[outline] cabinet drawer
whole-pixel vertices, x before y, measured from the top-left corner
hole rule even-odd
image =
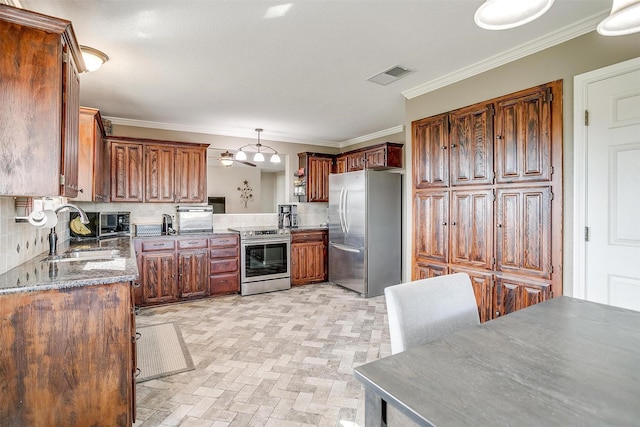
[[[171,239],[164,239],[166,240],[161,240],[141,241],[142,252],[159,251],[174,250],[175,246],[175,240]]]
[[[298,231],[291,234],[291,242],[294,243],[304,242],[317,241],[323,241],[325,232],[323,231],[308,231],[302,232]]]
[[[239,264],[237,259],[229,259],[219,260],[210,260],[210,267],[209,274],[213,275],[214,274],[230,272],[237,272],[238,270]]]
[[[227,274],[223,275],[211,276],[209,280],[210,290],[210,294],[230,293],[235,292],[239,292],[239,277],[237,273],[233,274]]]
[[[214,248],[210,249],[210,258],[223,258],[238,257],[239,251],[237,245],[232,247],[228,247]]]
[[[178,240],[178,249],[186,249],[203,248],[207,248],[207,239],[204,239],[200,238],[198,239],[190,239]]]
[[[231,246],[238,245],[239,239],[238,235],[225,235],[221,236],[215,237],[209,239],[210,246]]]

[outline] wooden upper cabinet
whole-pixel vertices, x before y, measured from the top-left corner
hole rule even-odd
[[[449,185],[449,137],[448,114],[444,114],[413,122],[412,126],[413,138],[413,162],[414,188],[419,189],[434,187],[445,187]]]
[[[449,262],[488,270],[492,269],[493,245],[493,193],[491,189],[481,191],[452,191],[450,235],[451,239],[451,258]]]
[[[348,162],[347,155],[340,155],[336,157],[335,162],[335,167],[334,172],[337,173],[344,173],[348,171]]]
[[[363,170],[365,167],[365,153],[361,151],[352,152],[347,154],[347,171],[349,172]]]
[[[533,276],[543,279],[551,279],[551,204],[552,194],[550,186],[542,187],[518,188],[511,187],[498,189],[496,194],[497,200],[496,225],[496,270],[507,273],[514,273]]]
[[[112,142],[110,146],[111,160],[110,176],[111,180],[111,202],[143,202],[143,144],[137,144]]]
[[[450,180],[451,185],[488,184],[492,184],[494,175],[493,168],[493,104],[486,105],[476,105],[452,112],[450,116]]]
[[[502,100],[497,101],[496,106],[495,131],[496,151],[496,183],[543,181],[550,181],[552,177],[551,140],[552,127],[551,118],[552,89],[551,85],[544,85],[511,95]]]
[[[206,154],[206,146],[204,147],[192,148],[180,147],[176,148],[175,164],[176,172],[175,170],[176,178],[175,187],[176,189],[175,202],[180,203],[200,203],[206,201],[206,187],[207,177]]]
[[[329,175],[333,169],[334,155],[318,153],[305,152],[303,153],[298,153],[299,161],[299,167],[304,168],[306,177],[306,194],[305,199],[300,201],[313,202],[328,202],[329,194]]]
[[[99,110],[85,107],[80,107],[79,139],[78,176],[78,192],[77,201],[94,201],[105,202],[109,200],[109,193],[108,178],[109,172],[108,168],[109,162],[107,155],[106,143],[104,139],[104,128]]]
[[[0,195],[33,196],[58,196],[75,197],[77,193],[78,176],[79,72],[84,70],[84,65],[71,22],[0,4],[0,38],[2,45],[2,54],[0,58],[0,125],[3,147],[9,147],[0,158]]]
[[[432,260],[445,263],[448,262],[449,216],[449,191],[440,191],[432,192],[422,191],[415,193],[413,211],[414,209],[414,256],[417,261],[428,260]]]
[[[145,175],[144,202],[159,202],[170,203],[174,201],[175,195],[175,148],[164,145],[147,145],[144,149],[144,161]]]
[[[386,143],[380,144],[367,149],[364,152],[364,157],[365,167],[368,169],[378,169],[401,168],[403,164],[403,145],[388,142]]]
[[[206,150],[208,145],[121,137],[109,137],[111,156],[111,193],[112,201],[128,202],[201,203],[206,200]]]

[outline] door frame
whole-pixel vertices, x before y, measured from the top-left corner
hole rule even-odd
[[[587,180],[587,133],[584,119],[588,101],[587,93],[589,84],[630,72],[640,68],[640,57],[574,76],[574,182],[573,245],[573,272],[572,295],[577,298],[586,299],[586,246],[585,235],[587,204],[587,190],[586,186]]]

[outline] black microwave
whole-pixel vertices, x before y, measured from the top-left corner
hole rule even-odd
[[[69,226],[71,235],[75,240],[96,239],[102,239],[116,237],[123,237],[130,236],[130,212],[86,212],[89,222],[88,224],[82,224],[78,213],[72,211],[70,214],[70,221]]]

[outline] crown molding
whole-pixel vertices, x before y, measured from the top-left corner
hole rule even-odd
[[[352,139],[340,143],[340,148],[342,148],[375,139],[384,137],[390,135],[396,134],[404,131],[404,125],[399,125],[394,127],[383,130],[373,133]]]
[[[402,95],[407,99],[412,99],[419,96],[447,86],[516,60],[543,50],[593,31],[596,29],[597,24],[609,14],[609,10],[605,10],[601,12],[586,18],[571,25],[519,46],[508,50],[471,65],[402,92]]]

